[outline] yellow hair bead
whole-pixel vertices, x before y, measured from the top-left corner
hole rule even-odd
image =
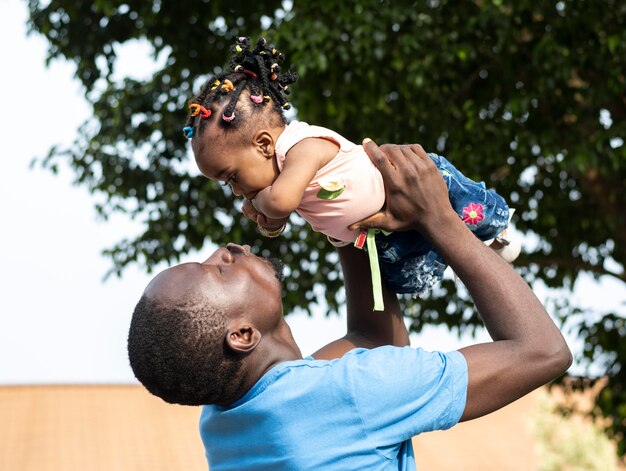
[[[235,89],[235,88],[232,82],[228,79],[225,79],[221,86],[221,89],[228,93],[229,92]]]
[[[241,53],[242,52],[242,48],[238,45],[235,46],[235,50],[237,53]]]
[[[213,83],[213,85],[210,90],[211,90],[211,91],[216,89],[220,85],[220,81],[219,80],[215,80]]]

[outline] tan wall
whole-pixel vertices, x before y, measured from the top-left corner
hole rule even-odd
[[[421,435],[413,439],[414,449],[418,471],[528,471],[537,470],[538,458],[535,450],[532,429],[532,418],[538,393],[533,393],[490,415],[468,422],[458,424],[450,430],[433,432]]]
[[[198,430],[199,408],[168,405],[139,386],[0,386],[0,471],[206,471],[207,467]],[[531,421],[540,392],[536,392],[489,416],[457,426],[450,430],[425,434],[413,439],[419,471],[531,471],[538,468],[531,427]]]
[[[0,387],[0,471],[169,471],[206,471],[207,467],[198,431],[199,408],[168,405],[137,386],[42,386],[38,387]]]
[[[17,387],[0,387],[0,470],[15,471],[194,471],[207,469],[198,430],[199,408],[167,405],[138,386],[23,386]],[[534,396],[529,396],[488,417],[460,425],[448,431],[422,435],[413,441],[419,470],[497,470],[526,471],[534,469],[535,460],[527,419],[533,406]]]

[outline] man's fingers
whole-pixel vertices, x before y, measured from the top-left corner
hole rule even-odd
[[[418,153],[417,155],[411,145],[403,145],[401,148],[402,153],[405,158],[408,162],[414,161],[421,158],[421,157]]]
[[[347,228],[350,230],[364,230],[374,228],[378,228],[384,226],[384,222],[386,219],[386,215],[382,212],[378,212],[362,220],[352,224]]]
[[[375,142],[368,138],[365,138],[362,143],[365,151],[372,162],[383,175],[391,170],[393,166],[385,152],[383,152]]]
[[[428,158],[428,155],[420,144],[411,144],[410,147],[414,154],[420,157],[424,158]]]

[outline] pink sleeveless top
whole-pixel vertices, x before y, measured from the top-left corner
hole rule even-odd
[[[354,242],[359,232],[347,230],[347,226],[377,212],[384,204],[384,187],[381,175],[371,162],[362,146],[354,144],[332,130],[298,121],[292,121],[281,134],[276,143],[276,157],[279,170],[282,171],[287,153],[294,145],[307,138],[323,138],[336,143],[341,148],[336,156],[318,171],[306,189],[297,211],[312,227],[316,231],[341,241]],[[332,199],[325,199],[329,194]]]

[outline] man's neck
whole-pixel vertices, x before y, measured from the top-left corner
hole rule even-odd
[[[247,367],[247,373],[236,395],[225,402],[215,404],[225,406],[234,402],[245,396],[257,383],[264,376],[273,368],[282,363],[289,361],[301,360],[303,357],[299,348],[293,339],[269,339],[265,338],[244,360]]]

